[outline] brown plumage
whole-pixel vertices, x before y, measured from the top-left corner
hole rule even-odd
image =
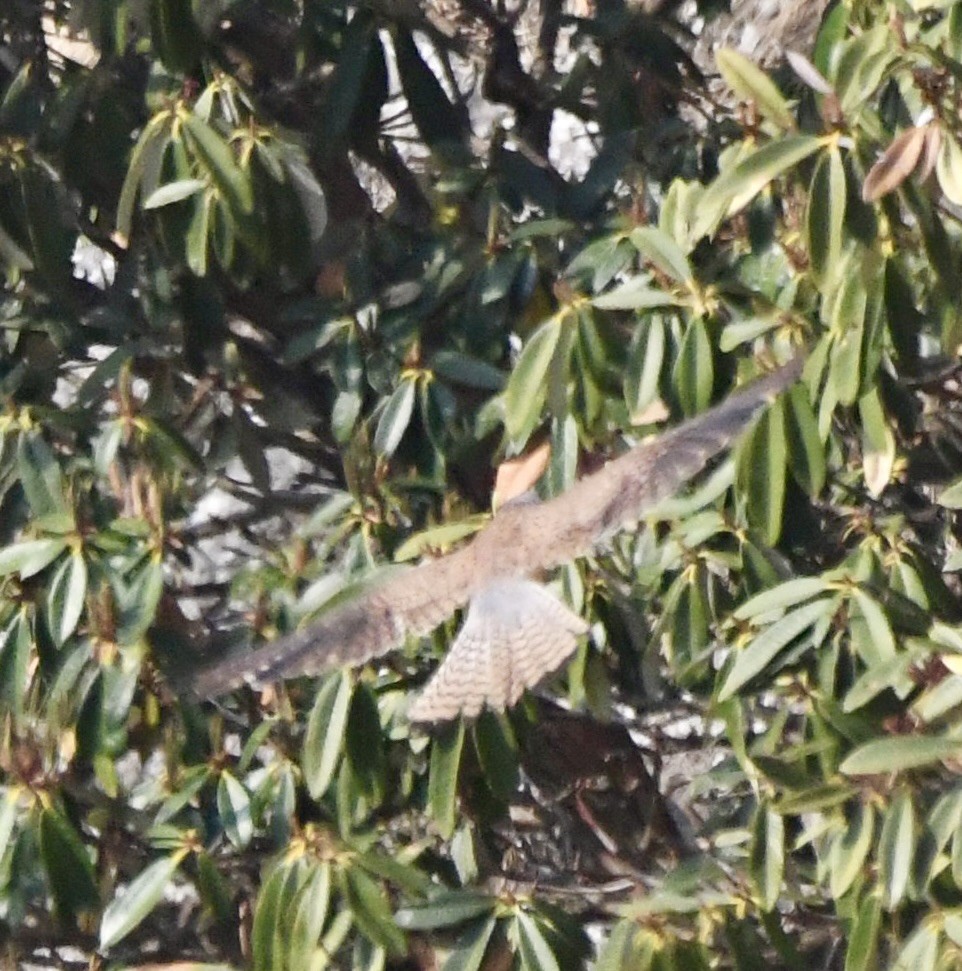
[[[311,625],[249,653],[231,657],[202,671],[193,688],[200,696],[218,695],[244,682],[267,683],[296,675],[313,674],[344,664],[359,664],[391,650],[407,637],[427,634],[457,609],[471,602],[465,624],[441,667],[411,710],[412,720],[435,721],[478,714],[483,706],[501,709],[516,703],[522,693],[559,667],[576,648],[577,637],[588,630],[584,622],[528,577],[586,554],[688,482],[750,422],[760,409],[799,377],[802,361],[797,359],[732,395],[719,405],[656,438],[647,440],[578,482],[561,495],[539,504],[508,504],[463,548],[398,574],[344,606],[332,610]]]

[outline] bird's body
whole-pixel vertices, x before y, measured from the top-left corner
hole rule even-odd
[[[800,358],[739,391],[714,408],[625,453],[558,496],[541,503],[507,504],[465,547],[394,576],[353,601],[329,612],[315,623],[254,651],[221,661],[200,674],[194,689],[201,696],[220,694],[244,682],[265,683],[300,674],[314,674],[344,664],[359,664],[387,652],[407,637],[427,634],[457,609],[471,602],[465,623],[440,669],[411,709],[412,720],[435,721],[478,714],[483,706],[503,708],[515,703],[523,692],[557,669],[571,654],[588,626],[546,590],[528,578],[590,552],[689,481],[748,424],[761,408],[800,376]]]

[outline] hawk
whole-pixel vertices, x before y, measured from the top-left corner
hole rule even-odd
[[[462,548],[396,575],[352,601],[330,611],[315,623],[250,652],[216,663],[198,675],[193,690],[203,698],[220,694],[244,683],[263,684],[298,675],[314,675],[339,665],[357,665],[388,652],[407,637],[427,634],[457,609],[469,604],[464,623],[444,661],[408,713],[413,722],[434,722],[478,715],[485,706],[499,711],[515,704],[524,692],[558,669],[571,656],[589,625],[531,577],[590,552],[618,531],[637,522],[646,511],[674,493],[729,444],[769,402],[799,377],[803,361],[799,357],[661,436],[643,442],[555,497],[543,502],[511,502],[502,507],[487,526]]]

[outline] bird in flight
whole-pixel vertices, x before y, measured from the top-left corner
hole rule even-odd
[[[509,502],[466,546],[402,572],[305,627],[255,650],[216,662],[198,675],[193,690],[201,697],[217,696],[243,683],[266,684],[297,675],[314,675],[340,665],[357,665],[390,651],[407,637],[427,634],[457,609],[469,604],[465,621],[444,661],[408,712],[413,722],[440,722],[458,717],[475,718],[485,706],[499,711],[514,705],[524,692],[557,670],[573,653],[589,625],[531,577],[593,551],[615,533],[637,522],[650,508],[670,496],[701,471],[710,459],[726,448],[765,406],[800,376],[803,360],[799,357],[731,395],[720,404],[657,437],[644,441],[559,495],[541,503]]]

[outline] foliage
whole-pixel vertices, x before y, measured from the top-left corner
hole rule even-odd
[[[960,271],[962,4],[841,2],[825,17],[811,60],[792,54],[792,73],[774,80],[731,49],[718,54],[728,98],[680,108],[702,85],[667,25],[615,2],[549,24],[540,42],[571,44],[567,69],[522,68],[512,24],[482,4],[466,4],[482,34],[444,31],[415,4],[105,2],[11,6],[0,13],[0,258],[4,269],[0,436],[1,911],[7,960],[121,967],[143,959],[192,967],[312,968],[402,966],[560,968],[953,967],[962,955],[962,616],[958,587]],[[451,627],[368,668],[202,704],[180,688],[183,672],[222,651],[272,637],[359,591],[379,565],[458,542],[487,510],[495,464],[548,440],[547,494],[659,425],[701,411],[759,368],[807,348],[806,375],[698,486],[557,579],[566,599],[592,623],[591,640],[552,688],[582,715],[532,696],[515,711],[425,734],[410,729],[404,709],[449,640]],[[549,159],[551,121],[567,111],[595,137],[584,172],[560,172]],[[684,822],[637,746],[640,737],[689,775]],[[702,770],[688,768],[684,748],[718,753]],[[488,138],[473,135],[495,104],[503,106]]]

